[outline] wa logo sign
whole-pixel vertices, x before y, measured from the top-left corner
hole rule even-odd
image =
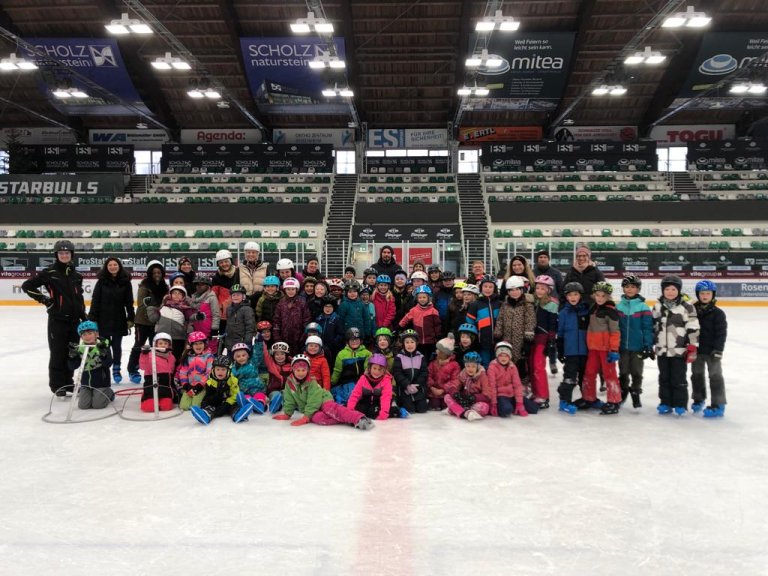
[[[98,67],[118,67],[116,58],[111,46],[89,46],[89,50],[95,66]]]

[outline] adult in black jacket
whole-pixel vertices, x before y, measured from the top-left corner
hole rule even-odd
[[[555,268],[550,265],[550,256],[548,250],[540,250],[536,256],[536,265],[531,269],[535,277],[543,275],[552,278],[555,284],[555,288],[551,295],[555,297],[560,301],[564,301],[564,295],[562,292],[564,284],[563,281],[563,274],[559,269]]]
[[[376,270],[378,275],[385,275],[389,276],[391,281],[393,279],[396,272],[402,269],[395,259],[392,247],[388,245],[384,245],[380,250],[380,259],[370,267]]]
[[[595,267],[591,260],[591,252],[587,246],[579,246],[576,251],[576,255],[574,263],[571,269],[566,275],[563,283],[577,282],[581,284],[584,290],[584,296],[585,302],[589,305],[593,304],[592,295],[592,291],[594,284],[605,280],[603,273]]]
[[[165,296],[169,291],[169,287],[165,280],[165,268],[159,260],[152,260],[147,264],[146,276],[139,285],[136,300],[137,306],[135,316],[135,334],[134,343],[130,353],[128,364],[128,370],[132,383],[138,384],[142,381],[139,372],[139,358],[142,346],[146,342],[152,343],[155,335],[154,322],[150,321],[147,312],[147,307],[159,307]]]
[[[119,258],[109,256],[105,261],[102,268],[98,274],[88,315],[89,319],[94,321],[98,324],[100,337],[108,338],[111,347],[113,363],[112,368],[115,383],[121,383],[120,369],[122,352],[122,338],[129,333],[134,324],[133,291],[129,274],[125,271]]]
[[[48,342],[50,354],[49,365],[49,388],[59,396],[64,396],[67,391],[73,391],[73,371],[69,367],[69,351],[70,343],[78,343],[77,325],[86,318],[83,294],[82,277],[76,270],[74,263],[74,245],[69,240],[58,240],[54,246],[56,262],[22,283],[22,290],[33,299],[46,306],[48,313]],[[39,291],[41,287],[46,289],[47,295]]]
[[[194,269],[192,260],[187,256],[182,256],[178,261],[177,265],[178,269],[184,276],[185,287],[188,295],[194,294],[195,290],[194,281],[196,276],[196,272]]]

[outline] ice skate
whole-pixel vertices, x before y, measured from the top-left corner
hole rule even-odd
[[[577,408],[575,405],[564,400],[561,400],[559,404],[558,410],[572,415],[577,412]]]
[[[657,406],[657,410],[659,414],[664,415],[669,414],[673,411],[671,407],[667,405],[662,403]]]
[[[131,383],[134,384],[140,384],[141,382],[141,377],[140,373],[136,372],[129,374],[129,378]]]
[[[462,416],[467,420],[469,421],[473,421],[482,420],[483,418],[479,413],[474,410],[470,409],[467,409]]]
[[[113,366],[113,382],[116,384],[120,384],[122,381],[122,376],[120,372],[120,368],[119,367],[115,368]]]
[[[638,392],[631,392],[631,395],[633,408],[640,408],[642,407],[641,398],[640,399],[641,394]]]
[[[693,402],[691,406],[691,409],[694,414],[700,413],[701,412],[705,409],[706,405],[704,400],[701,401]]]
[[[616,403],[609,403],[602,404],[600,415],[611,415],[618,414],[620,406]]]
[[[684,407],[676,407],[675,406],[674,411],[677,416],[682,416],[686,414],[687,413],[687,409]]]
[[[211,420],[210,414],[199,406],[193,406],[190,408],[190,412],[195,419],[199,422],[204,425],[208,425]]]
[[[714,405],[716,406],[709,406],[703,410],[703,416],[706,418],[714,418],[723,417],[724,415],[725,406],[720,406]]]
[[[362,430],[368,430],[372,428],[374,424],[368,417],[363,417],[353,426],[357,429]]]

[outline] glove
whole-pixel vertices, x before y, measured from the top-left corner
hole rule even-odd
[[[689,344],[686,349],[687,350],[686,355],[686,363],[692,363],[696,360],[697,356],[697,348],[695,345]]]
[[[524,340],[527,342],[532,342],[534,339],[534,333],[532,332],[524,332]]]
[[[406,386],[405,391],[408,394],[413,395],[417,393],[418,393],[418,386],[415,384],[410,384]]]
[[[219,329],[215,328],[212,328],[210,332],[210,336],[211,338],[220,336],[219,335]]]
[[[642,352],[642,356],[644,360],[645,359],[651,358],[649,359],[654,360],[656,359],[656,355],[653,349],[646,349]]]
[[[134,321],[128,320],[127,323],[127,328],[129,335],[134,326]]]
[[[285,421],[286,420],[290,420],[290,416],[286,415],[288,414],[281,413],[283,414],[278,414],[273,416],[272,418],[275,420]]]
[[[151,346],[146,344],[141,347],[141,352],[147,354],[145,353],[149,353],[151,349]]]
[[[194,393],[192,389],[192,385],[186,384],[181,387],[184,392],[189,396],[194,396]]]
[[[564,341],[561,339],[557,339],[556,344],[558,352],[558,360],[562,363],[566,362],[565,361]]]
[[[522,417],[527,417],[528,413],[525,407],[523,402],[517,402],[514,409],[514,414],[519,416]]]
[[[192,317],[193,321],[203,321],[205,320],[207,316],[204,312],[198,312],[192,315]]]
[[[610,363],[614,363],[618,361],[620,357],[619,353],[614,351],[610,351],[607,355],[607,362]]]
[[[79,344],[77,343],[70,343],[69,346],[69,350],[68,354],[69,358],[75,358],[79,356],[80,354],[79,348]]]
[[[198,384],[193,387],[194,394],[196,395],[204,391],[204,386],[200,384]]]
[[[46,307],[46,310],[50,312],[53,307],[55,302],[52,298],[47,297],[42,300],[42,304]]]
[[[144,305],[145,306],[150,306],[152,302],[152,297],[150,296],[146,296],[148,297],[143,298],[142,302]]]
[[[545,352],[545,355],[548,356],[552,353],[556,352],[557,348],[556,341],[551,339],[547,341]]]
[[[722,359],[723,353],[722,351],[713,351],[711,355],[712,359],[718,361]]]
[[[498,417],[498,408],[496,404],[492,404],[490,410],[490,415],[496,417]]]
[[[310,419],[306,416],[302,416],[302,417],[298,419],[295,421],[291,422],[290,426],[301,426],[310,423]]]

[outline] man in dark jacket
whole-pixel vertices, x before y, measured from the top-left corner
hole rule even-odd
[[[68,240],[59,240],[54,244],[55,262],[22,284],[22,290],[34,300],[46,306],[48,314],[48,342],[50,354],[49,365],[49,388],[58,396],[65,396],[67,391],[73,392],[73,372],[68,366],[70,342],[76,344],[79,340],[77,329],[79,322],[86,319],[83,295],[82,277],[76,270],[74,264],[74,245]],[[46,289],[47,295],[39,291],[42,286]]]
[[[396,272],[402,269],[395,259],[392,247],[388,245],[384,245],[380,250],[380,257],[378,261],[372,265],[372,268],[376,270],[378,275],[386,275],[393,279]]]
[[[550,265],[550,256],[548,250],[540,250],[536,256],[536,264],[532,270],[535,277],[541,276],[542,275],[551,277],[555,284],[555,288],[552,294],[554,296],[561,302],[564,298],[562,291],[564,285],[563,280],[563,274],[559,269],[555,268]]]

